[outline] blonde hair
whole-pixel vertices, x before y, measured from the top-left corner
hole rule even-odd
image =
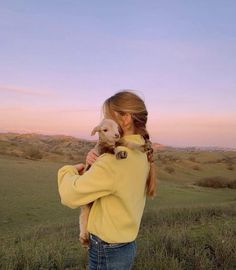
[[[144,101],[133,91],[129,90],[125,90],[118,92],[106,100],[103,105],[103,111],[104,115],[109,114],[115,121],[116,119],[115,111],[121,115],[123,115],[126,113],[130,113],[133,121],[135,132],[137,134],[139,134],[144,138],[146,146],[147,152],[147,157],[150,164],[150,169],[146,184],[146,194],[151,197],[155,196],[156,190],[156,176],[155,165],[153,159],[153,150],[148,131],[147,132],[146,126],[148,114]]]

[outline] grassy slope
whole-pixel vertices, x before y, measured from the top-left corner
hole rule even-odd
[[[0,182],[1,186],[0,193],[0,213],[1,215],[0,228],[2,232],[7,231],[12,232],[23,228],[27,229],[32,226],[42,224],[49,222],[58,222],[70,218],[76,218],[79,211],[70,209],[61,205],[57,189],[57,170],[65,164],[46,161],[35,161],[13,157],[8,157],[0,156],[0,171],[1,175]],[[178,207],[211,204],[228,202],[236,200],[236,194],[235,190],[225,189],[212,190],[191,185],[184,185],[180,182],[174,182],[176,176],[177,180],[181,175],[177,173],[168,175],[169,181],[159,181],[157,197],[153,200],[147,203],[147,206],[156,209],[161,208]],[[186,183],[188,175],[184,174],[183,178]]]
[[[178,156],[185,155],[178,163],[167,161],[167,164],[159,164],[159,184],[157,196],[154,200],[148,199],[138,240],[139,248],[139,255],[134,269],[156,269],[156,264],[161,269],[205,269],[204,264],[209,263],[209,270],[213,263],[207,256],[204,249],[206,240],[213,246],[216,252],[222,253],[236,248],[232,243],[236,223],[235,214],[232,209],[235,209],[236,190],[222,189],[216,190],[193,186],[193,178],[197,179],[206,173],[211,174],[224,175],[228,173],[229,177],[235,177],[235,171],[225,170],[225,164],[220,164],[224,167],[216,171],[215,164],[206,163],[199,157],[198,163],[203,164],[205,172],[200,171],[189,171],[188,153],[171,153]],[[15,243],[8,253],[9,269],[15,264],[29,265],[35,263],[34,260],[39,261],[48,269],[51,262],[49,258],[53,257],[59,266],[54,269],[63,269],[66,260],[70,260],[70,265],[80,265],[78,269],[83,269],[86,262],[86,252],[78,245],[78,220],[79,210],[72,210],[61,205],[57,190],[57,170],[66,163],[43,161],[34,161],[20,158],[0,156],[0,217],[0,227],[2,243],[6,242],[7,248]],[[195,267],[193,260],[188,261],[189,253],[193,248],[196,256],[195,260],[204,266]],[[174,174],[165,173],[164,166],[170,165],[177,168]],[[217,249],[222,239],[228,239],[228,246]],[[183,242],[190,243],[187,251],[182,248]],[[224,258],[230,258],[232,254],[227,253]],[[217,153],[217,159],[222,157],[222,154]],[[214,263],[223,260],[221,259],[214,259]],[[219,242],[215,241],[215,236],[219,237]],[[232,259],[227,269],[231,269]],[[150,261],[145,260],[148,255]],[[168,246],[169,241],[172,245]],[[224,259],[223,263],[227,265]]]
[[[79,215],[79,211],[72,211],[68,208],[61,206],[59,196],[57,190],[57,170],[64,164],[45,161],[35,161],[11,157],[0,156],[0,175],[1,173],[0,183],[1,187],[0,192],[0,213],[1,219],[0,224],[0,228],[3,233],[25,230],[31,228],[31,226],[54,222],[56,223],[74,216]]]
[[[157,153],[155,157],[158,168],[158,178],[169,182],[188,183],[188,184],[193,183],[198,180],[205,177],[216,176],[220,176],[232,180],[236,179],[236,152],[231,151],[227,152],[218,151],[212,152],[201,151],[197,152],[181,151],[164,151],[160,153]],[[174,173],[169,173],[167,169],[170,168],[174,169]],[[229,164],[232,164],[232,170],[228,169]],[[194,157],[194,161],[190,160]]]

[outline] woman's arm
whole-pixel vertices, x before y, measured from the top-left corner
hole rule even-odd
[[[114,192],[114,186],[115,178],[114,180],[115,175],[112,170],[110,163],[107,156],[104,155],[97,159],[97,160],[89,170],[82,175],[79,175],[78,170],[75,166],[71,165],[67,165],[62,167],[58,172],[58,186],[59,192],[61,199],[61,203],[71,208],[75,208],[79,206],[87,204],[94,201],[99,198],[110,194]]]

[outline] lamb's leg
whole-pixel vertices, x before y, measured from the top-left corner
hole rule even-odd
[[[89,243],[89,234],[87,230],[87,226],[89,214],[92,204],[92,203],[87,205],[81,206],[80,221],[80,240],[81,244],[85,247],[87,247]]]
[[[116,147],[114,150],[115,155],[117,159],[123,159],[127,158],[127,154],[128,155],[126,151],[122,151],[118,149],[120,148]]]

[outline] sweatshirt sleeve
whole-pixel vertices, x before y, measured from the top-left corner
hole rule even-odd
[[[70,165],[64,166],[58,170],[58,186],[59,192],[61,199],[61,203],[71,208],[75,208],[79,206],[87,204],[94,201],[99,198],[114,193],[114,183],[115,181],[113,172],[107,161],[105,156],[100,156],[96,161],[90,169],[82,175],[79,175],[77,170],[74,166]]]

